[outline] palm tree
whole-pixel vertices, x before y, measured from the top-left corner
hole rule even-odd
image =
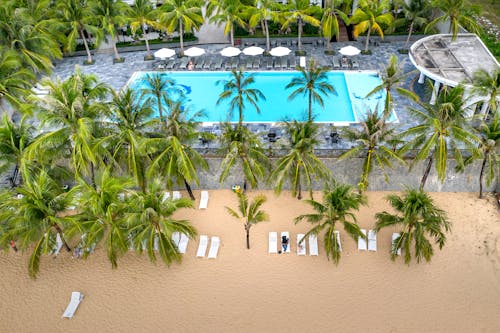
[[[240,0],[213,0],[208,3],[207,8],[207,12],[206,16],[210,17],[210,21],[218,24],[221,23],[225,23],[224,32],[224,36],[230,35],[230,41],[232,46],[234,46],[234,26],[237,25],[244,28],[248,25],[247,24],[244,19],[246,7]]]
[[[166,25],[167,32],[172,33],[178,29],[180,41],[181,55],[183,55],[184,49],[183,38],[185,32],[190,32],[194,30],[198,30],[204,21],[201,10],[204,1],[198,0],[166,0],[159,9],[159,17],[160,23]]]
[[[275,192],[280,193],[286,180],[290,181],[292,196],[297,196],[298,200],[302,199],[302,183],[305,182],[312,199],[312,187],[313,177],[319,179],[327,179],[329,174],[328,170],[321,160],[317,158],[314,153],[314,148],[318,143],[316,138],[318,131],[318,126],[311,121],[303,122],[294,121],[285,123],[286,128],[289,138],[286,147],[288,153],[284,156],[278,159],[268,179],[275,183]]]
[[[328,69],[319,67],[313,59],[311,59],[306,70],[298,65],[297,70],[300,71],[300,75],[292,78],[291,82],[286,85],[285,89],[293,88],[297,88],[289,95],[288,99],[291,100],[300,95],[308,95],[308,120],[312,121],[313,117],[312,110],[312,102],[318,103],[322,108],[324,105],[323,99],[321,95],[328,96],[329,93],[337,94],[334,87],[329,82],[327,74]]]
[[[222,124],[222,136],[219,138],[220,152],[225,155],[220,167],[221,171],[219,182],[223,183],[229,175],[233,167],[239,163],[243,172],[244,179],[243,182],[243,189],[246,190],[248,181],[252,188],[256,188],[258,184],[258,179],[263,179],[269,167],[269,160],[263,147],[260,138],[255,134],[251,132],[245,127],[238,127],[234,128],[229,122]]]
[[[337,40],[339,39],[339,32],[340,34],[338,19],[338,15],[344,22],[348,22],[348,16],[343,12],[336,7],[344,0],[326,0],[322,18],[321,23],[321,30],[323,35],[326,39],[327,45],[327,50],[331,51],[331,40],[333,36],[336,36]]]
[[[5,107],[4,103],[5,101],[14,106],[19,105],[24,96],[28,95],[30,91],[29,87],[34,80],[35,76],[33,72],[26,68],[22,68],[22,63],[18,57],[16,52],[8,49],[0,45],[0,107],[4,108]]]
[[[399,0],[398,4],[404,15],[404,17],[400,18],[394,20],[394,25],[397,26],[403,25],[406,26],[410,21],[410,25],[408,29],[408,36],[405,44],[405,48],[407,48],[414,28],[424,26],[428,22],[428,18],[430,13],[430,8],[428,0],[411,0],[408,2],[404,0]]]
[[[301,215],[295,218],[295,224],[304,220],[314,225],[304,236],[303,240],[310,235],[317,235],[324,231],[324,245],[326,254],[328,259],[332,259],[335,264],[338,264],[341,256],[341,246],[336,236],[336,223],[340,221],[348,235],[357,241],[359,237],[366,238],[357,224],[356,218],[353,212],[359,210],[360,206],[367,203],[366,197],[360,194],[355,193],[354,189],[351,185],[332,183],[327,182],[323,191],[323,198],[322,202],[311,200],[304,201],[313,208],[314,213]]]
[[[162,100],[167,100],[169,97],[168,93],[173,90],[175,85],[175,81],[167,76],[159,73],[155,73],[153,74],[147,74],[146,78],[145,85],[142,90],[142,94],[149,94],[153,95],[156,99],[160,120],[162,122],[164,121]],[[178,89],[175,90],[178,91]]]
[[[50,254],[54,247],[58,233],[67,251],[71,251],[65,236],[65,227],[74,223],[71,217],[62,217],[70,202],[61,186],[49,176],[47,172],[43,170],[26,178],[23,185],[15,189],[21,196],[16,198],[13,193],[5,197],[0,204],[0,215],[7,226],[4,234],[0,238],[0,242],[4,244],[14,239],[21,250],[31,250],[28,268],[30,276],[35,279],[39,271],[40,258],[41,254]]]
[[[350,23],[355,25],[353,32],[355,37],[367,31],[367,35],[365,45],[365,52],[368,52],[369,39],[372,31],[380,35],[381,38],[385,38],[383,33],[384,27],[389,27],[392,23],[394,18],[389,11],[389,0],[359,0],[358,6],[350,20]]]
[[[57,16],[62,24],[68,32],[64,47],[66,52],[73,52],[76,47],[77,38],[82,38],[87,55],[87,59],[86,64],[92,64],[93,62],[92,55],[90,51],[87,39],[85,32],[93,35],[96,39],[95,45],[99,45],[102,38],[101,30],[94,24],[94,16],[87,0],[59,0],[57,4]]]
[[[439,23],[449,22],[449,29],[448,33],[452,34],[452,40],[455,40],[458,34],[461,25],[462,26],[472,33],[479,34],[482,29],[471,14],[472,7],[466,4],[465,0],[433,0],[431,3],[433,7],[439,10],[439,16],[432,20],[426,27],[425,32],[433,28]]]
[[[175,243],[172,238],[173,232],[178,232],[186,235],[190,238],[194,238],[197,233],[194,227],[190,224],[188,220],[179,220],[172,218],[173,214],[180,209],[185,208],[193,208],[193,202],[184,198],[173,200],[171,199],[163,200],[162,197],[161,181],[155,180],[149,184],[149,188],[147,192],[137,192],[130,195],[127,199],[128,206],[126,212],[127,229],[130,235],[129,242],[138,253],[146,251],[151,261],[156,262],[157,256],[156,251],[164,263],[168,265],[175,261],[180,262],[182,258]]]
[[[161,26],[157,21],[157,16],[158,12],[154,9],[152,4],[150,0],[135,0],[133,4],[130,8],[128,15],[130,19],[130,27],[133,34],[139,29],[143,32],[144,38],[146,45],[147,51],[145,59],[153,59],[151,53],[147,34],[145,30],[146,25],[155,29],[159,29]]]
[[[236,108],[239,114],[238,123],[238,128],[241,129],[244,117],[243,112],[245,108],[245,103],[248,103],[254,107],[257,113],[261,113],[257,103],[261,99],[266,99],[263,93],[258,89],[250,87],[255,83],[255,74],[247,74],[242,70],[232,70],[231,80],[221,80],[216,83],[219,84],[223,84],[223,91],[219,96],[217,103],[217,105],[226,100],[229,100],[230,107],[229,112],[229,116],[231,119]]]
[[[150,140],[151,144],[155,149],[158,154],[149,167],[149,174],[154,174],[159,173],[165,176],[167,187],[171,188],[174,182],[183,183],[192,200],[195,200],[190,184],[193,181],[199,186],[199,179],[197,173],[197,169],[208,169],[208,165],[206,161],[192,146],[193,141],[198,140],[199,134],[196,128],[200,123],[196,120],[203,114],[199,112],[194,113],[189,119],[186,115],[190,113],[188,109],[183,107],[182,102],[174,102],[167,99],[167,103],[170,111],[167,120],[166,135],[158,138],[154,138]]]
[[[249,14],[249,27],[255,28],[259,23],[266,37],[266,51],[270,52],[270,41],[268,20],[278,21],[281,7],[281,5],[273,0],[260,0],[258,6],[255,7],[251,6],[248,8]]]
[[[391,159],[403,164],[406,164],[398,152],[394,151],[394,146],[391,141],[395,141],[395,128],[386,122],[384,117],[375,112],[369,111],[365,119],[360,123],[361,129],[346,129],[342,134],[351,142],[358,142],[358,144],[343,154],[339,157],[343,159],[358,155],[366,150],[360,181],[358,184],[359,191],[362,192],[368,189],[368,177],[375,164],[383,171],[387,182],[388,178],[385,172],[385,167],[392,167]],[[389,143],[391,146],[385,146],[384,143]]]
[[[480,69],[473,73],[473,86],[472,93],[481,95],[488,96],[488,102],[490,109],[491,113],[493,114],[497,113],[500,96],[500,68],[492,72]]]
[[[312,15],[319,11],[319,7],[315,6],[310,6],[310,0],[292,0],[286,5],[286,10],[283,14],[285,17],[282,25],[282,29],[287,29],[291,25],[297,24],[298,30],[298,49],[299,53],[302,49],[301,39],[303,28],[304,23],[307,23],[313,26],[319,27],[321,22]]]
[[[392,214],[385,211],[376,214],[377,221],[374,230],[377,232],[386,227],[401,227],[400,236],[395,239],[391,252],[391,259],[395,260],[400,249],[404,249],[405,263],[409,264],[412,256],[411,252],[412,242],[414,243],[414,254],[418,263],[423,259],[429,262],[434,252],[432,245],[426,234],[433,238],[441,250],[445,244],[446,238],[445,232],[449,232],[451,226],[444,211],[438,208],[428,194],[422,190],[406,189],[402,196],[394,195],[386,196],[392,208],[398,213]]]
[[[116,46],[117,34],[117,28],[128,23],[128,19],[126,14],[130,9],[128,5],[121,0],[95,0],[91,1],[92,7],[91,7],[96,19],[99,21],[99,25],[102,30],[111,37],[111,43],[113,47],[115,61],[123,61],[119,54]]]
[[[448,155],[450,149],[459,168],[463,166],[462,147],[468,150],[474,155],[478,154],[477,144],[481,141],[474,133],[466,116],[466,112],[463,99],[464,89],[462,86],[451,88],[445,86],[437,98],[436,104],[420,103],[422,109],[410,108],[409,111],[420,123],[401,134],[408,138],[408,142],[400,149],[402,153],[410,149],[416,149],[417,152],[413,163],[427,159],[427,165],[419,188],[423,190],[434,160],[436,160],[436,169],[439,181],[443,182],[446,175]]]
[[[255,225],[261,222],[269,221],[269,217],[267,213],[259,209],[266,201],[266,197],[263,195],[257,195],[249,205],[248,199],[245,193],[237,193],[238,199],[238,211],[226,206],[226,211],[232,216],[242,221],[243,221],[246,234],[246,241],[247,249],[250,249],[250,228]]]

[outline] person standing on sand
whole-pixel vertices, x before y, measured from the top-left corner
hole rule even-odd
[[[289,239],[288,237],[284,236],[282,236],[282,242],[283,252],[286,252],[287,250]]]

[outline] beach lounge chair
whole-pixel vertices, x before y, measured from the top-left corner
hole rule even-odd
[[[237,69],[238,67],[239,61],[238,57],[232,57],[231,60],[231,69]]]
[[[334,231],[336,238],[339,248],[339,252],[342,252],[342,248],[341,244],[340,233],[339,231]]]
[[[170,197],[171,196],[169,191],[168,191],[164,192],[164,193],[162,197],[162,203],[169,199]]]
[[[289,65],[290,69],[296,69],[296,58],[297,57],[294,56],[290,57],[290,60]]]
[[[173,200],[177,200],[181,198],[182,198],[181,192],[179,191],[174,191],[173,190],[172,195]]]
[[[227,70],[231,70],[231,59],[227,59],[224,64],[224,69]]]
[[[215,58],[215,59],[213,63],[213,68],[214,70],[218,70],[222,69],[223,59],[219,57]]]
[[[189,63],[190,59],[186,57],[182,57],[184,58],[181,58],[179,65],[179,69],[187,69],[187,67]]]
[[[361,251],[366,251],[367,249],[367,243],[365,239],[361,237],[358,237],[358,250]],[[360,229],[362,233],[366,236],[366,229]]]
[[[280,70],[281,68],[281,63],[280,59],[276,58],[274,60],[274,69],[276,70]]]
[[[200,235],[200,240],[197,252],[197,257],[204,257],[206,253],[206,250],[208,246],[208,236],[204,235]]]
[[[195,62],[194,67],[195,69],[199,69],[199,70],[203,69],[204,64],[205,60],[205,57],[197,57],[196,59],[195,57]]]
[[[352,59],[351,61],[352,67],[352,69],[359,69],[359,64],[356,59]]]
[[[169,59],[166,64],[166,69],[173,69],[175,65],[175,59]]]
[[[394,250],[396,247],[396,242],[400,237],[400,233],[393,233],[392,236],[392,248],[391,253],[395,251]],[[400,256],[401,254],[401,249],[400,247],[397,251],[397,255]]]
[[[304,234],[297,234],[297,255],[301,256],[301,255],[305,256],[306,254],[306,239],[304,238]]]
[[[188,236],[183,233],[180,233],[179,241],[178,246],[179,253],[183,254],[187,253],[186,252],[189,240]]]
[[[283,251],[283,245],[285,244],[283,240],[286,239],[287,239],[287,243],[286,250],[282,252],[285,253],[290,253],[291,251],[291,246],[289,232],[281,232],[282,248]]]
[[[300,67],[305,68],[306,66],[306,58],[305,56],[301,56],[299,59],[299,63]]]
[[[277,236],[277,232],[269,232],[269,248],[268,253],[278,253],[277,246],[278,248]]]
[[[333,68],[335,69],[339,69],[341,68],[339,58],[337,56],[333,56],[332,58]]]
[[[270,58],[268,58],[266,62],[266,67],[269,71],[270,70],[273,68],[273,60]]]
[[[319,255],[318,246],[317,236],[313,234],[312,234],[310,235],[309,236],[309,248],[310,256],[317,256]]]
[[[57,256],[60,252],[61,249],[63,245],[63,243],[59,233],[57,233],[56,236],[56,242],[52,250],[52,255]]]
[[[377,251],[377,235],[375,231],[371,229],[368,232],[368,251]]]
[[[209,194],[208,191],[201,191],[201,195],[200,200],[199,209],[207,209],[208,205]]]
[[[83,300],[84,296],[82,293],[78,292],[72,292],[70,301],[67,307],[62,316],[62,318],[73,318],[74,314],[76,311],[81,301]]]
[[[253,65],[252,68],[255,69],[259,69],[260,67],[260,58],[256,57],[255,57],[253,61]]]
[[[207,57],[204,62],[203,67],[204,70],[210,70],[212,63],[213,59],[209,57]]]
[[[245,62],[246,62],[246,69],[252,69],[253,65],[253,60],[251,58],[247,58]]]
[[[212,258],[213,259],[217,258],[218,251],[220,244],[220,238],[216,236],[212,236],[211,239],[211,243],[208,255],[208,258]]]
[[[180,233],[178,232],[173,232],[171,238],[174,243],[177,247],[179,246],[180,238]]]

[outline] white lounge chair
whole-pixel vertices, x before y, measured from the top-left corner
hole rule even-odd
[[[173,199],[176,200],[182,198],[182,196],[180,191],[173,191],[172,196]]]
[[[220,244],[220,238],[216,236],[212,236],[211,239],[211,243],[208,255],[208,258],[213,258],[213,259],[217,257],[218,251]]]
[[[306,66],[306,57],[302,56],[299,59],[299,66],[303,68],[307,67]]]
[[[181,232],[179,242],[178,249],[181,254],[185,254],[186,252],[189,240],[188,236]]]
[[[310,235],[309,236],[309,248],[310,256],[317,256],[319,255],[318,246],[317,236],[313,234],[312,234]]]
[[[278,246],[277,239],[277,232],[269,232],[269,253],[278,253],[277,246]]]
[[[393,233],[392,236],[392,253],[396,246],[396,240],[400,237],[400,233]],[[401,249],[400,247],[397,251],[397,255],[401,255]]]
[[[371,229],[368,232],[368,251],[377,251],[377,235],[375,231]]]
[[[162,197],[162,203],[169,199],[170,197],[170,193],[171,192],[168,191],[164,192],[164,193]]]
[[[283,253],[290,253],[291,251],[291,246],[289,232],[281,232],[281,236],[282,248],[283,251],[283,236],[284,238],[285,236],[288,241],[286,249]]]
[[[199,246],[197,252],[197,257],[205,257],[206,251],[208,244],[208,236],[205,235],[201,235],[200,238]]]
[[[340,233],[339,231],[334,231],[335,235],[336,235],[336,239],[338,243],[339,247],[339,252],[342,252],[342,248],[341,244]]]
[[[201,195],[200,200],[199,209],[207,209],[208,205],[209,194],[208,191],[201,191]]]
[[[55,245],[52,250],[52,254],[55,256],[57,256],[60,252],[61,249],[63,245],[63,243],[59,233],[57,233],[56,236],[56,241]]]
[[[179,246],[180,238],[181,236],[179,232],[173,232],[171,238],[174,243],[177,247]]]
[[[301,255],[305,256],[306,254],[306,241],[304,238],[304,234],[297,234],[297,255],[301,256]]]
[[[362,238],[363,237],[358,237],[358,251],[366,251],[367,249],[367,244],[366,239]],[[366,229],[360,229],[364,236],[365,235],[366,237]]]
[[[67,307],[62,316],[62,318],[72,318],[78,307],[80,302],[83,300],[84,296],[82,293],[78,292],[72,292],[70,301]]]

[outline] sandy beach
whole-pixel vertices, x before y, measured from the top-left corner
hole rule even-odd
[[[341,230],[343,253],[338,267],[326,259],[321,240],[319,257],[297,256],[295,242],[297,233],[305,232],[309,227],[306,222],[294,226],[292,221],[295,216],[309,211],[308,206],[285,193],[278,197],[271,191],[258,191],[269,198],[262,208],[270,214],[271,221],[253,227],[250,234],[251,250],[246,250],[243,226],[225,212],[224,206],[237,207],[236,197],[229,190],[211,191],[208,210],[182,210],[175,217],[191,219],[200,234],[222,237],[218,259],[196,258],[197,241],[190,241],[182,263],[167,267],[162,263],[153,264],[145,257],[131,253],[120,259],[118,270],[112,270],[103,250],[99,248],[88,260],[75,259],[65,251],[55,259],[48,256],[42,259],[38,280],[30,280],[27,271],[28,254],[0,252],[0,332],[297,332],[500,332],[500,212],[492,196],[480,201],[475,193],[431,193],[439,207],[447,211],[453,225],[446,247],[441,251],[436,248],[431,264],[413,262],[408,267],[401,259],[393,263],[389,258],[390,238],[393,230],[383,230],[378,234],[378,252],[358,252],[356,243]],[[363,207],[356,215],[361,227],[369,229],[374,225],[376,212],[390,209],[384,198],[389,192],[368,192],[369,206]],[[268,254],[268,231],[290,231],[292,250],[290,254]],[[60,319],[72,291],[80,291],[86,296],[72,320]]]

